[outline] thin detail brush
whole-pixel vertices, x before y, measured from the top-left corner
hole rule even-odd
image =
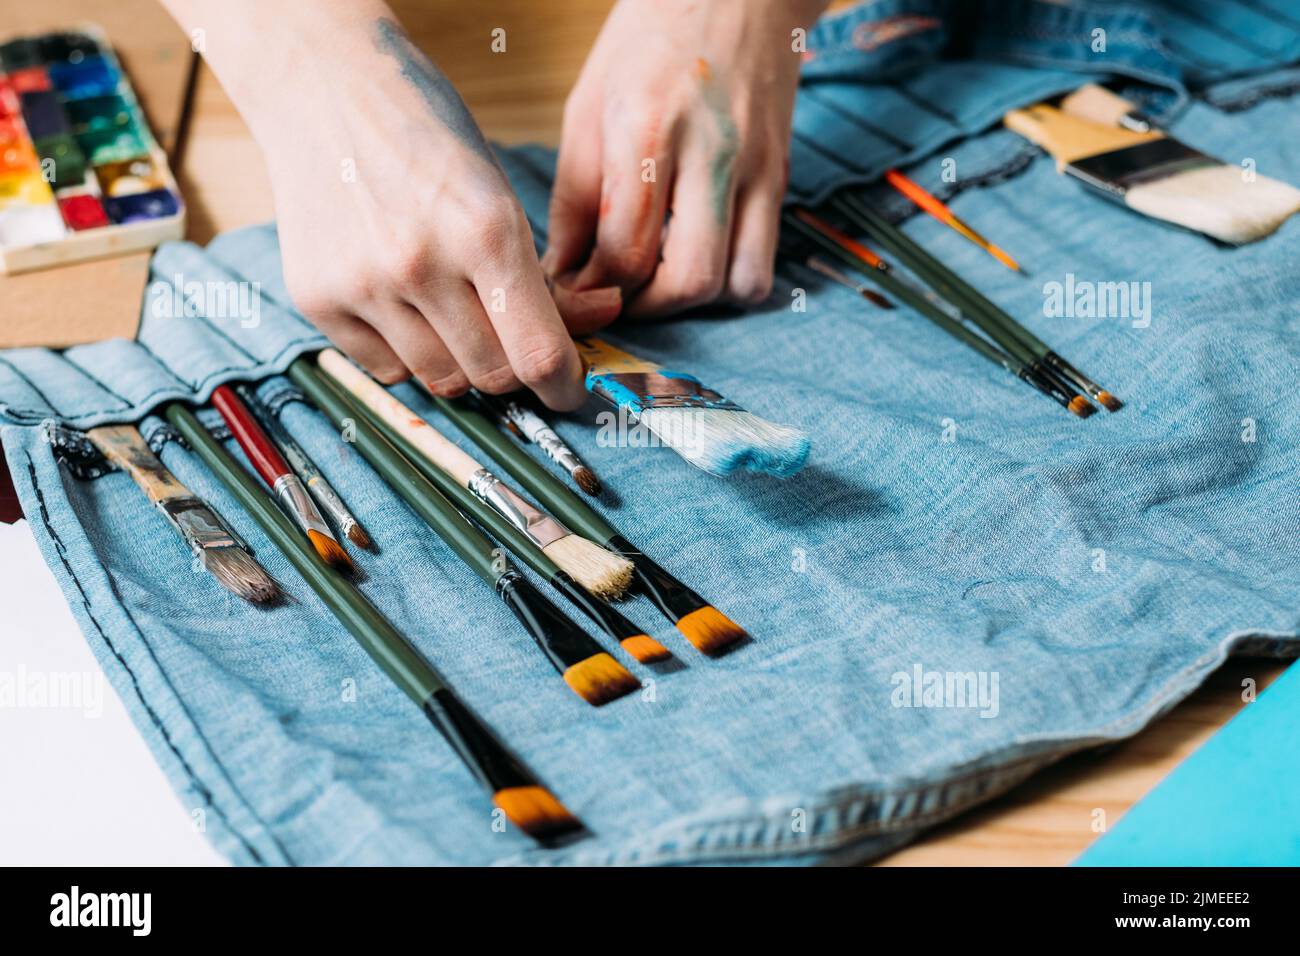
[[[633,565],[575,533],[548,514],[534,506],[336,350],[327,348],[317,356],[320,368],[380,420],[405,437],[425,457],[508,520],[560,567],[598,598],[619,599],[632,583]]]
[[[287,462],[303,483],[324,514],[330,518],[340,533],[359,547],[369,549],[372,543],[364,528],[347,507],[340,496],[324,477],[314,462],[292,437],[265,403],[246,385],[238,385],[236,391],[283,454]]]
[[[871,303],[882,309],[891,310],[895,307],[888,298],[881,294],[856,281],[846,274],[833,266],[820,256],[812,255],[806,261],[806,266],[815,272],[833,281],[854,291]]]
[[[311,542],[323,561],[349,572],[356,571],[351,558],[339,543],[302,483],[240,398],[229,385],[221,385],[212,394],[212,404],[219,412],[252,465]]]
[[[618,641],[631,656],[644,665],[671,659],[670,652],[607,602],[591,594],[547,556],[541,548],[506,517],[470,491],[432,461],[402,433],[365,406],[360,410],[383,436],[390,442],[461,512],[480,525],[545,580],[567,600],[590,618],[604,633]],[[327,375],[323,381],[346,402],[355,398]],[[419,417],[411,410],[411,418]]]
[[[1018,272],[1022,271],[1017,261],[962,220],[944,203],[917,183],[896,169],[885,172],[885,179],[895,189],[932,217],[948,226],[968,240],[981,248],[1009,269]]]
[[[354,447],[401,497],[498,596],[510,609],[572,691],[595,707],[639,689],[638,680],[556,607],[504,557],[502,553],[428,479],[377,430],[357,400],[335,384],[308,358],[301,357],[290,366],[289,376],[325,416],[338,427],[351,421],[354,432]]]
[[[840,243],[836,237],[839,233],[813,216],[801,216],[787,211],[782,217],[786,225],[818,246],[827,254],[864,275],[948,333],[1080,417],[1091,413],[1093,407],[1084,402],[1079,410],[1072,406],[1073,396],[1031,367],[957,321],[911,285],[900,282],[876,255],[860,243],[852,243],[852,248],[869,253],[869,258],[861,256]]]
[[[133,425],[110,425],[91,429],[85,434],[108,461],[127,473],[181,536],[192,553],[224,588],[244,600],[255,603],[266,603],[282,595],[279,586],[251,555],[244,543],[216,511],[180,482],[151,450],[138,430]]]
[[[1027,329],[877,212],[853,195],[843,195],[832,198],[832,205],[938,290],[991,337],[1027,350],[1027,361],[1046,379],[1072,383],[1112,411],[1119,407],[1118,400],[1099,386],[1071,375],[1072,367]],[[1082,398],[1078,406],[1088,404]]]
[[[483,413],[463,402],[433,397],[434,404],[466,435],[491,456],[543,505],[590,539],[633,562],[638,587],[696,649],[709,656],[720,655],[747,638],[746,632],[698,594],[677,579],[634,546],[592,508],[528,454],[507,439]]]
[[[516,826],[543,844],[571,841],[587,834],[585,828],[494,735],[457,696],[441,675],[361,592],[333,566],[318,560],[318,556],[267,494],[226,452],[188,410],[176,402],[164,409],[167,419],[280,550],[341,624],[348,630],[377,665],[424,713],[496,804]]]
[[[475,392],[475,396],[500,420],[503,425],[522,438],[538,446],[550,459],[571,476],[580,489],[590,496],[598,496],[602,489],[601,483],[595,474],[560,437],[547,423],[544,419],[523,400],[506,398]]]
[[[742,468],[784,477],[797,473],[807,460],[811,442],[803,430],[769,421],[746,410],[709,388],[693,375],[663,368],[592,337],[574,342],[586,367],[585,383],[588,390],[626,412],[692,465],[722,477]]]

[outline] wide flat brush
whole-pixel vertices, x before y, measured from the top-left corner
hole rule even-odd
[[[603,488],[597,476],[558,435],[538,413],[521,400],[489,395],[476,392],[476,396],[502,423],[523,439],[536,445],[554,462],[573,478],[578,487],[588,495],[598,496]]]
[[[1300,209],[1300,189],[1263,175],[1247,179],[1239,167],[1228,165],[1156,130],[1141,131],[1092,122],[1044,103],[1006,113],[1004,125],[1044,149],[1057,161],[1057,171],[1077,179],[1091,189],[1142,214],[1206,234],[1225,243],[1244,244],[1269,236]]]
[[[574,342],[587,368],[585,379],[588,390],[628,413],[691,464],[721,477],[743,468],[787,478],[801,469],[807,459],[811,444],[806,433],[796,428],[771,422],[736,405],[689,374],[663,368],[593,337]]]
[[[337,351],[326,348],[317,358],[320,368],[381,420],[400,433],[429,460],[477,497],[509,520],[553,561],[593,594],[604,599],[620,598],[631,583],[633,572],[632,564],[572,532],[551,516],[531,504]]]
[[[438,408],[481,448],[489,454],[539,501],[581,533],[633,562],[638,587],[695,648],[710,656],[716,656],[748,638],[744,630],[633,545],[586,503],[504,435],[483,413],[461,401],[452,401],[436,396],[432,399]]]
[[[537,841],[549,844],[578,838],[588,833],[582,825],[458,698],[442,676],[334,565],[324,562],[270,498],[212,437],[188,409],[175,402],[165,409],[164,415],[274,543],[333,614],[353,636],[386,675],[422,710],[468,769],[510,821]]]
[[[462,512],[478,523],[573,605],[583,612],[609,636],[618,641],[625,651],[642,664],[660,663],[673,657],[667,649],[609,604],[586,589],[548,557],[541,548],[500,512],[475,495],[431,460],[402,432],[380,417],[368,406],[359,406],[361,413],[444,495]],[[326,376],[323,380],[325,385],[334,389],[342,401],[356,401],[356,396],[346,392],[340,384]],[[412,419],[420,417],[407,409]]]
[[[338,493],[322,474],[314,462],[291,436],[268,406],[260,400],[252,388],[241,384],[236,391],[280,450],[287,462],[303,483],[323,513],[330,518],[340,533],[359,547],[369,549],[372,543],[364,528],[346,505]]]
[[[212,404],[219,412],[252,465],[286,510],[292,516],[323,560],[349,572],[356,571],[352,560],[339,543],[302,483],[247,407],[230,386],[221,384],[212,394]]]
[[[639,689],[638,680],[539,592],[463,514],[395,447],[375,428],[362,406],[329,380],[307,357],[301,357],[290,366],[289,375],[321,412],[339,428],[351,422],[355,448],[398,494],[493,591],[506,604],[571,690],[593,706],[599,706]]]
[[[127,473],[179,534],[194,555],[223,587],[240,598],[255,603],[266,603],[282,595],[279,586],[251,555],[239,537],[210,505],[201,500],[175,477],[152,451],[138,430],[133,425],[110,425],[91,429],[85,434],[108,461]]]
[[[1085,375],[1007,313],[864,202],[852,195],[840,195],[832,199],[833,206],[914,272],[937,289],[967,317],[989,335],[1001,341],[1013,340],[1028,350],[1032,359],[1029,364],[1046,378],[1072,385],[1097,401],[1111,413],[1123,406],[1118,398]]]

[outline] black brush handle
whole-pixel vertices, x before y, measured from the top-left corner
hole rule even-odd
[[[468,767],[481,784],[493,792],[508,788],[538,785],[538,781],[486,729],[461,701],[445,689],[434,692],[423,702],[422,707],[426,715]]]
[[[589,617],[602,631],[620,642],[628,638],[645,634],[645,630],[637,626],[612,606],[588,593],[571,577],[562,570],[548,582],[576,607]]]
[[[497,589],[503,601],[512,611],[558,671],[562,674],[570,667],[605,651],[602,647],[550,602],[532,583],[515,572],[507,572],[498,580]]]
[[[616,534],[607,541],[605,546],[610,550],[621,555],[633,563],[636,580],[642,591],[668,618],[675,621],[698,609],[709,606],[708,602],[635,547],[626,539]]]

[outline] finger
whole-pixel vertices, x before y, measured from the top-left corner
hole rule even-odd
[[[566,107],[555,180],[551,197],[547,231],[548,246],[542,261],[543,267],[548,274],[561,274],[577,267],[586,257],[594,241],[599,212],[600,194],[601,139],[592,128],[595,110],[587,111],[583,104],[575,103]]]
[[[672,214],[663,248],[663,257],[650,282],[625,306],[624,315],[641,318],[670,314],[718,298],[725,288],[732,229],[732,211],[735,190],[729,175],[707,162],[696,160],[683,170],[674,185]]]
[[[434,328],[419,311],[407,303],[394,301],[373,306],[367,316],[411,373],[434,394],[451,398],[464,393],[469,389],[469,380]]]
[[[585,290],[580,292],[567,288],[560,279],[553,280],[548,277],[548,285],[557,308],[566,327],[571,335],[578,336],[592,333],[612,323],[618,316],[622,307],[622,292],[617,286]]]
[[[432,326],[455,362],[473,387],[492,394],[501,394],[518,390],[521,386],[475,288],[467,282],[459,281],[439,288],[437,299],[419,299],[412,303]]]
[[[472,277],[478,296],[516,376],[524,384],[533,389],[548,406],[557,410],[572,410],[582,404],[586,397],[580,359],[555,305],[536,257],[530,246],[517,242],[508,244],[498,255],[485,258]]]
[[[590,260],[572,285],[577,289],[616,285],[629,290],[638,289],[647,282],[659,264],[663,226],[668,205],[669,189],[674,171],[672,137],[661,135],[657,119],[653,114],[648,119],[640,115],[635,116],[636,129],[614,129],[606,133],[606,152],[602,170],[600,210],[595,243]]]
[[[376,329],[356,316],[340,311],[319,314],[311,316],[313,322],[339,350],[345,353],[360,365],[374,378],[384,384],[389,385],[405,380],[412,373]]]
[[[771,292],[777,243],[779,236],[779,221],[783,192],[778,181],[774,180],[753,183],[742,190],[737,198],[730,259],[725,292],[731,300],[741,304],[756,304],[765,300]]]

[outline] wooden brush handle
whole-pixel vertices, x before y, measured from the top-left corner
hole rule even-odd
[[[464,487],[468,487],[470,479],[475,473],[483,469],[482,465],[336,350],[327,348],[318,355],[318,363],[324,372],[432,461]]]
[[[1062,99],[1060,106],[1061,111],[1068,115],[1104,126],[1119,126],[1122,119],[1137,109],[1135,105],[1117,94],[1097,84],[1086,84]]]
[[[191,492],[172,475],[153,452],[137,429],[131,425],[110,425],[94,428],[86,433],[88,438],[109,462],[127,473],[155,504],[169,499],[190,496]]]
[[[1162,134],[1155,132],[1143,133],[1097,124],[1065,114],[1051,106],[1040,104],[1026,108],[1011,111],[1004,115],[1004,125],[1043,148],[1062,165],[1162,138]]]
[[[268,486],[273,488],[278,478],[292,472],[285,459],[247,407],[230,386],[222,384],[212,394],[212,403],[219,411],[243,451]]]

